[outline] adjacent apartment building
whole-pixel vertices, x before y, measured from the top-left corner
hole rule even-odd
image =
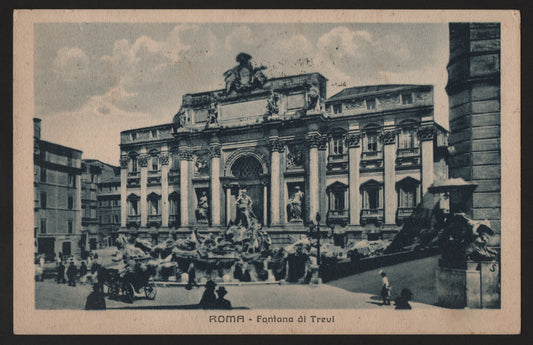
[[[120,180],[118,167],[93,159],[84,159],[82,163],[82,240],[86,251],[103,248],[113,244],[113,235],[116,239],[116,232],[120,223],[119,219],[120,213]]]
[[[35,224],[34,229],[35,253],[44,254],[48,260],[60,255],[80,255],[82,246],[81,239],[81,163],[82,151],[45,141],[41,139],[41,119],[33,119],[34,127],[34,187],[35,199],[34,212]]]
[[[238,65],[224,73],[226,89],[184,95],[180,109],[171,122],[162,125],[123,131],[121,135],[121,232],[157,241],[185,236],[195,228],[204,231],[220,230],[235,221],[237,216],[236,203],[243,190],[251,198],[253,214],[270,234],[274,244],[283,244],[305,233],[310,222],[315,220],[318,212],[323,223],[344,228],[349,237],[357,238],[393,236],[436,178],[448,178],[444,154],[448,132],[434,121],[433,87],[429,85],[379,85],[349,88],[327,99],[326,94],[327,79],[319,73],[314,73],[267,79],[260,68],[252,67],[250,55],[242,53],[237,57]]]

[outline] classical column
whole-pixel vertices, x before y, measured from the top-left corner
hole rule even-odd
[[[360,200],[359,185],[360,163],[361,152],[360,141],[360,134],[352,134],[347,136],[346,143],[348,147],[349,169],[349,217],[351,225],[360,225],[360,213],[361,207]]]
[[[263,184],[263,226],[265,226],[267,225],[268,213],[267,215],[268,199],[268,188],[267,186],[268,182],[264,183]]]
[[[165,152],[160,156],[161,172],[161,188],[162,186],[161,194],[162,202],[161,200],[162,206],[162,227],[167,229],[169,220],[169,200],[168,196],[169,194],[168,183],[169,161],[169,156],[167,152]]]
[[[418,137],[421,143],[421,154],[422,176],[422,198],[427,192],[428,188],[433,182],[434,177],[433,168],[433,142],[435,134],[435,130],[433,126],[429,127],[423,127],[418,130]]]
[[[385,132],[382,134],[384,157],[383,161],[384,163],[384,200],[383,204],[384,208],[384,212],[385,224],[396,224],[396,215],[398,200],[395,186],[396,144],[396,131],[390,130]]]
[[[140,171],[140,195],[141,193],[140,199],[141,223],[141,227],[147,227],[147,215],[148,211],[147,198],[147,175],[149,156],[147,155],[143,155],[139,157],[139,164],[141,168]]]
[[[181,221],[181,226],[184,227],[189,225],[189,170],[190,162],[192,159],[192,153],[185,149],[181,149],[179,154],[180,162],[180,199]]]
[[[127,222],[127,169],[129,160],[128,157],[123,157],[120,159],[121,171],[121,227],[125,229]]]
[[[229,184],[225,186],[226,200],[226,225],[230,225],[229,224],[231,220],[231,188]]]
[[[270,192],[271,200],[271,225],[278,225],[280,222],[280,174],[281,170],[280,163],[280,152],[283,152],[284,148],[283,142],[279,138],[275,138],[270,140],[271,153],[271,179],[270,183],[271,187],[271,194]]]
[[[221,191],[220,184],[220,156],[221,154],[220,149],[220,145],[215,144],[210,146],[211,166],[210,188],[211,196],[210,194],[211,214],[211,226],[220,226],[220,195]]]
[[[309,221],[315,221],[316,212],[319,212],[320,202],[320,195],[319,191],[320,187],[319,178],[319,158],[318,149],[326,146],[326,138],[317,133],[312,133],[307,136],[307,143],[309,147],[309,167],[308,171],[309,191]]]

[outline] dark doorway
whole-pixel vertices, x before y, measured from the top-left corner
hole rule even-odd
[[[62,247],[62,254],[66,256],[70,256],[71,254],[71,242],[63,242]]]
[[[53,238],[39,238],[38,241],[38,253],[41,254],[50,254],[54,253],[55,249],[55,239]]]

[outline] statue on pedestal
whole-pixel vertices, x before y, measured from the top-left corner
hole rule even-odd
[[[253,203],[252,199],[248,195],[246,189],[241,189],[238,196],[236,200],[237,212],[235,221],[235,225],[240,226],[247,228],[251,223],[252,217],[255,221],[257,218],[254,213],[252,207]]]
[[[301,190],[299,186],[297,186],[296,185],[294,194],[290,200],[289,199],[288,210],[289,222],[295,222],[302,221],[302,201],[303,203],[304,194]]]
[[[217,105],[216,103],[212,103],[208,111],[208,116],[206,124],[206,128],[209,127],[219,126],[218,125],[218,112]]]

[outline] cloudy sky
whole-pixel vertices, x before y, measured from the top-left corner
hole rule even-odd
[[[200,92],[224,87],[223,72],[235,65],[235,57],[240,51],[251,54],[254,62],[268,67],[264,74],[271,77],[319,71],[328,79],[328,97],[348,86],[395,83],[435,85],[436,120],[447,127],[446,66],[448,59],[448,24],[442,24],[179,24],[112,24],[96,23],[74,24],[67,23],[55,24],[34,24],[35,116],[42,119],[42,139],[83,150],[85,158],[95,158],[111,164],[118,164],[119,156],[120,131],[140,127],[168,123],[179,108],[183,93]]]

